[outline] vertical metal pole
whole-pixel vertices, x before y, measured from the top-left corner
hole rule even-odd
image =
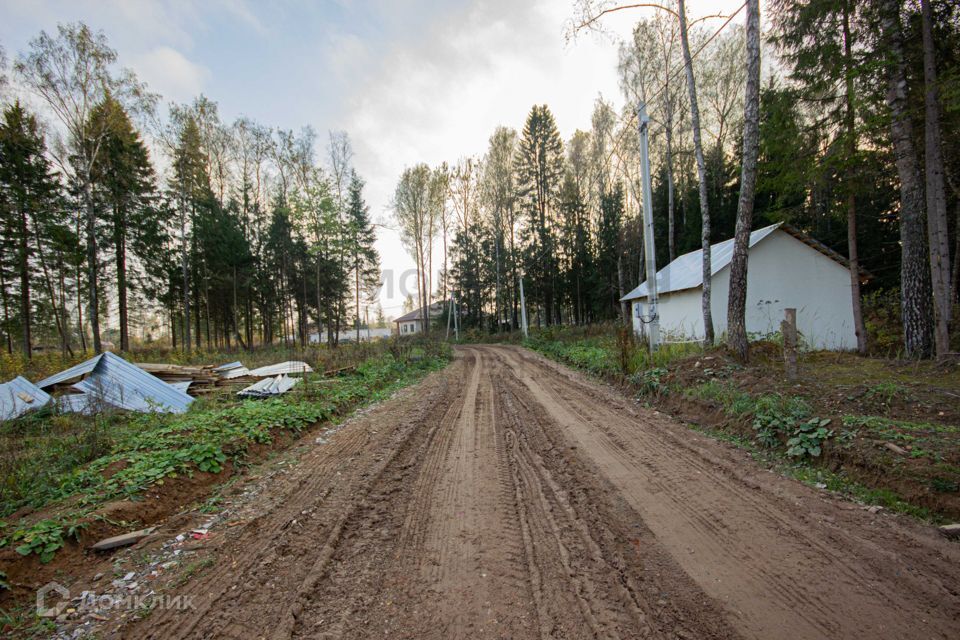
[[[446,334],[445,339],[449,340],[450,327],[453,316],[453,294],[451,290],[451,297],[449,301],[448,308],[448,319],[446,329]]]
[[[521,302],[521,312],[522,328],[525,339],[528,339],[528,326],[523,283],[523,277],[521,276],[519,280],[519,286]]]
[[[454,318],[455,340],[459,343],[459,335],[460,321],[457,302],[456,301],[456,297],[455,292],[453,294],[452,292],[454,313]]]
[[[646,280],[648,289],[649,343],[651,351],[655,351],[660,343],[658,308],[658,297],[656,277],[656,267],[652,205],[652,194],[648,142],[648,133],[649,117],[644,103],[640,102],[638,106],[638,112],[641,158],[643,209],[644,249],[646,260]]]

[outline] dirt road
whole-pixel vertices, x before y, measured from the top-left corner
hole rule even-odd
[[[194,596],[194,611],[157,611],[121,635],[151,638],[730,638],[960,638],[960,547],[905,519],[872,513],[764,471],[739,452],[704,437],[528,351],[512,347],[464,347],[450,367],[353,421],[304,456],[295,470],[268,486],[245,524],[232,530],[210,569],[182,587],[181,594]]]

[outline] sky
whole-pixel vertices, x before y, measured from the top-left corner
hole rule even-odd
[[[574,11],[573,0],[283,0],[275,2],[236,0],[0,0],[0,43],[12,59],[42,30],[55,33],[57,23],[81,20],[96,30],[103,30],[121,60],[167,102],[186,103],[201,93],[217,102],[225,123],[245,115],[266,125],[294,129],[310,124],[318,133],[318,154],[324,153],[328,131],[345,130],[353,144],[355,168],[367,184],[366,197],[379,226],[377,244],[386,278],[380,298],[386,316],[400,315],[403,298],[402,273],[415,267],[392,227],[390,205],[397,180],[405,167],[424,161],[431,166],[485,153],[489,137],[498,124],[520,129],[532,104],[549,104],[564,140],[578,128],[589,129],[594,102],[599,96],[622,105],[616,71],[618,38],[625,35],[646,10],[621,11],[604,19],[605,34],[583,33],[571,41],[565,35]],[[690,16],[737,10],[741,1],[688,2]]]

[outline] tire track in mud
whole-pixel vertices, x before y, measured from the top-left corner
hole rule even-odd
[[[662,424],[665,420],[642,414],[566,370],[521,350],[497,349],[496,353],[549,417],[549,422],[575,440],[636,509],[685,570],[711,595],[724,602],[739,630],[752,637],[830,638],[879,637],[952,637],[958,628],[959,596],[942,569],[951,565],[936,553],[946,551],[956,558],[956,549],[930,536],[928,557],[904,559],[861,543],[857,536],[845,537],[802,516],[802,511],[753,482],[745,483],[743,470],[691,443],[701,439],[688,431],[676,435]],[[899,542],[916,543],[916,536],[906,534]],[[842,517],[851,521],[864,516],[847,512]]]
[[[287,476],[275,478],[253,506],[259,510],[218,553],[214,567],[179,590],[195,597],[196,611],[158,612],[121,630],[119,638],[515,638],[519,640],[559,638],[883,638],[944,637],[959,618],[956,549],[898,521],[885,529],[869,528],[864,511],[844,511],[804,487],[762,472],[724,448],[520,348],[479,346],[457,348],[455,362],[420,385],[350,421],[324,445],[313,448]],[[816,519],[831,517],[831,527]]]

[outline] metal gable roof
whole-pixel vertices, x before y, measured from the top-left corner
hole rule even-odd
[[[656,273],[658,295],[699,287],[703,284],[702,269],[702,249],[680,256]],[[732,238],[711,246],[711,272],[714,276],[729,265],[732,259],[734,240]],[[751,248],[781,227],[783,223],[777,223],[751,232],[749,243]],[[647,283],[644,282],[620,299],[624,301],[647,297]]]
[[[84,379],[72,386],[82,391],[117,407],[130,410],[149,412],[157,411],[179,413],[185,412],[193,400],[191,396],[110,352],[99,355],[99,361],[91,373]]]
[[[45,406],[52,399],[47,393],[21,376],[18,376],[12,380],[0,385],[0,420],[9,420],[20,416],[32,410]]]
[[[49,377],[35,384],[39,387],[44,389],[57,384],[64,383],[87,374],[93,371],[99,363],[104,354],[101,354]]]

